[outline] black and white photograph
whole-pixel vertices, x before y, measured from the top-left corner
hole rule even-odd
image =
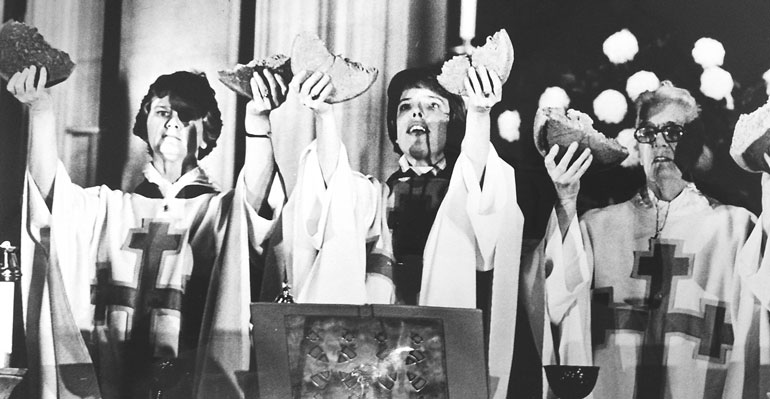
[[[0,0],[0,399],[444,399],[653,399],[770,398],[770,191],[770,1],[707,0]]]

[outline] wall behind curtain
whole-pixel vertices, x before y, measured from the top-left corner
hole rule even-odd
[[[394,74],[407,67],[424,65],[443,61],[446,47],[446,1],[377,0],[369,1],[341,0],[256,0],[254,54],[256,59],[279,53],[290,55],[293,39],[299,33],[305,31],[317,34],[333,52],[378,69],[379,77],[370,90],[359,97],[336,106],[336,113],[344,143],[347,147],[353,169],[384,179],[395,169],[397,157],[388,138],[385,120],[387,85]],[[277,159],[289,188],[293,187],[296,177],[296,169],[299,152],[315,138],[313,114],[291,96],[286,103],[273,113],[272,121]]]
[[[160,75],[182,70],[205,72],[209,81],[215,92],[224,123],[222,133],[213,152],[201,162],[215,181],[224,189],[232,188],[234,168],[233,162],[236,103],[234,94],[220,83],[217,77],[217,70],[226,68],[236,63],[237,59],[240,10],[240,2],[227,0],[132,0],[123,2],[121,25],[120,77],[126,83],[126,92],[128,124],[124,133],[131,136],[129,160],[123,175],[123,190],[130,190],[142,180],[141,169],[147,160],[146,145],[139,139],[132,136],[133,119],[150,84]]]

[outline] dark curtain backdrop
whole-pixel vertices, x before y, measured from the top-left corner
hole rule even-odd
[[[640,69],[652,70],[662,79],[669,79],[679,86],[689,89],[701,104],[708,123],[722,145],[718,162],[708,176],[700,176],[696,181],[704,192],[725,203],[743,206],[756,213],[760,211],[759,177],[739,171],[726,153],[732,134],[732,125],[740,112],[750,112],[767,100],[761,75],[770,68],[770,26],[765,21],[770,12],[770,2],[750,0],[737,4],[716,0],[705,0],[696,2],[656,0],[645,1],[623,0],[603,0],[588,2],[573,2],[561,0],[480,0],[477,36],[484,37],[503,27],[509,31],[515,48],[515,60],[513,72],[505,87],[503,102],[499,109],[517,109],[521,114],[521,139],[513,144],[497,139],[498,150],[515,166],[520,178],[520,186],[528,188],[519,199],[527,219],[526,236],[541,237],[550,206],[554,193],[532,140],[532,124],[539,97],[547,86],[561,86],[567,90],[572,100],[570,107],[592,114],[592,101],[601,90],[611,88],[625,92],[625,77]],[[739,108],[731,112],[724,111],[724,105],[702,95],[699,90],[700,67],[694,63],[690,54],[694,42],[701,37],[711,37],[722,42],[726,50],[724,68],[732,74],[736,84],[733,94]],[[643,182],[642,172],[618,168],[602,171],[594,169],[584,178],[582,210],[625,200],[630,197]],[[602,52],[602,43],[610,34],[628,28],[639,40],[640,52],[634,61],[620,66],[611,66]],[[635,116],[632,105],[622,125],[597,124],[598,129],[611,137],[632,125]]]
[[[532,124],[539,97],[547,86],[561,86],[571,92],[572,107],[591,113],[591,102],[599,91],[580,93],[568,88],[608,85],[613,82],[610,75],[646,69],[691,90],[703,107],[711,129],[721,142],[721,154],[708,176],[700,176],[696,183],[706,193],[725,203],[743,206],[756,213],[760,212],[760,176],[741,172],[725,152],[732,135],[732,125],[739,113],[752,111],[767,100],[761,75],[770,68],[770,25],[766,21],[770,11],[770,3],[762,0],[749,0],[736,3],[719,0],[688,1],[684,0],[603,0],[584,2],[561,0],[480,0],[478,5],[477,42],[501,28],[508,29],[515,49],[515,61],[512,74],[505,86],[502,104],[492,112],[499,113],[505,109],[515,109],[521,113],[521,139],[511,143],[494,136],[497,151],[516,168],[519,205],[526,216],[524,238],[538,239],[542,237],[555,197],[554,190],[532,141]],[[745,95],[742,102],[736,99],[737,110],[726,113],[723,104],[703,97],[699,92],[700,67],[694,64],[690,52],[695,41],[701,37],[710,37],[721,41],[727,51],[723,68],[731,73],[736,81],[735,96]],[[645,180],[640,171],[616,168],[609,170],[592,170],[583,179],[581,210],[624,200],[630,197]],[[542,374],[526,319],[519,318],[514,357],[514,377],[518,382],[516,398],[539,398],[541,394],[537,381]],[[630,65],[614,67],[606,65],[607,60],[602,51],[602,43],[611,34],[627,27],[640,41],[640,57]],[[599,125],[601,130],[611,136],[628,126]],[[593,75],[603,63],[608,76]],[[624,86],[619,86],[610,87],[624,92]],[[631,121],[635,115],[629,115],[626,120]]]
[[[7,82],[1,81],[2,87],[0,91],[0,144],[0,197],[0,242],[7,240],[18,247],[20,241],[19,228],[21,220],[21,199],[26,151],[26,131],[22,108],[19,104],[5,89]],[[2,0],[0,4],[0,11],[3,22],[12,19],[19,21],[24,20],[26,9],[26,1]]]

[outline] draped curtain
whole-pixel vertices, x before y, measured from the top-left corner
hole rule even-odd
[[[397,157],[387,136],[386,119],[386,87],[394,74],[407,67],[425,65],[442,61],[445,55],[446,41],[446,2],[440,1],[379,0],[367,1],[345,0],[257,0],[255,22],[255,59],[278,53],[290,55],[293,38],[300,32],[316,33],[333,52],[379,70],[378,79],[368,91],[359,97],[335,106],[339,129],[350,156],[351,165],[354,169],[381,179],[386,178],[396,167]],[[304,108],[292,96],[285,104],[273,113],[272,120],[277,159],[289,188],[293,187],[296,177],[296,166],[300,150],[313,140],[315,124],[312,112]]]
[[[123,133],[129,137],[130,146],[128,163],[124,172],[122,186],[124,190],[132,190],[142,179],[141,169],[147,161],[146,145],[131,133],[135,116],[141,101],[151,83],[160,75],[172,73],[179,70],[205,72],[210,84],[215,91],[223,121],[223,130],[216,147],[201,163],[220,186],[224,189],[232,188],[234,169],[236,95],[219,82],[217,71],[234,65],[237,61],[240,15],[240,1],[222,0],[132,0],[123,2],[121,19],[120,50],[120,77],[125,85],[127,108],[123,110],[128,118]]]
[[[76,66],[68,80],[50,89],[54,100],[60,158],[67,168],[74,182],[83,185],[94,185],[96,176],[95,172],[99,133],[99,110],[101,82],[102,36],[104,21],[104,3],[98,0],[57,0],[56,2],[27,0],[26,22],[38,28],[48,42],[54,46],[67,52]]]
[[[117,13],[105,13],[105,3],[99,0],[27,0],[28,22],[36,26],[53,45],[70,53],[77,65],[71,79],[54,88],[60,156],[75,182],[85,186],[104,183],[130,191],[141,179],[141,168],[146,161],[146,146],[132,135],[133,118],[149,84],[159,75],[177,70],[196,70],[206,72],[223,112],[224,128],[216,149],[202,162],[225,190],[231,187],[235,170],[236,126],[236,96],[217,80],[217,70],[231,67],[238,59],[242,1],[224,0],[168,0],[161,2],[146,0],[122,1]],[[386,88],[393,75],[404,68],[438,63],[444,59],[447,39],[447,3],[439,0],[412,1],[408,0],[255,0],[254,58],[259,58],[278,53],[290,54],[294,37],[301,32],[312,32],[321,37],[332,51],[378,69],[379,77],[371,89],[359,97],[336,106],[340,130],[354,168],[383,180],[396,168],[397,157],[388,138],[385,120]],[[293,188],[299,151],[315,137],[315,123],[311,112],[292,98],[272,116],[277,158],[289,188]],[[110,39],[110,45],[119,49],[110,55],[104,52],[105,21],[109,26],[118,25],[119,37]],[[106,61],[115,64],[116,80],[105,79],[102,68]],[[117,181],[104,177],[117,175]]]

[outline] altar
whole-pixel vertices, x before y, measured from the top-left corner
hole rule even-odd
[[[259,389],[259,397],[268,398],[449,398],[488,397],[488,385],[480,310],[389,305],[338,305],[254,303],[251,307]]]

